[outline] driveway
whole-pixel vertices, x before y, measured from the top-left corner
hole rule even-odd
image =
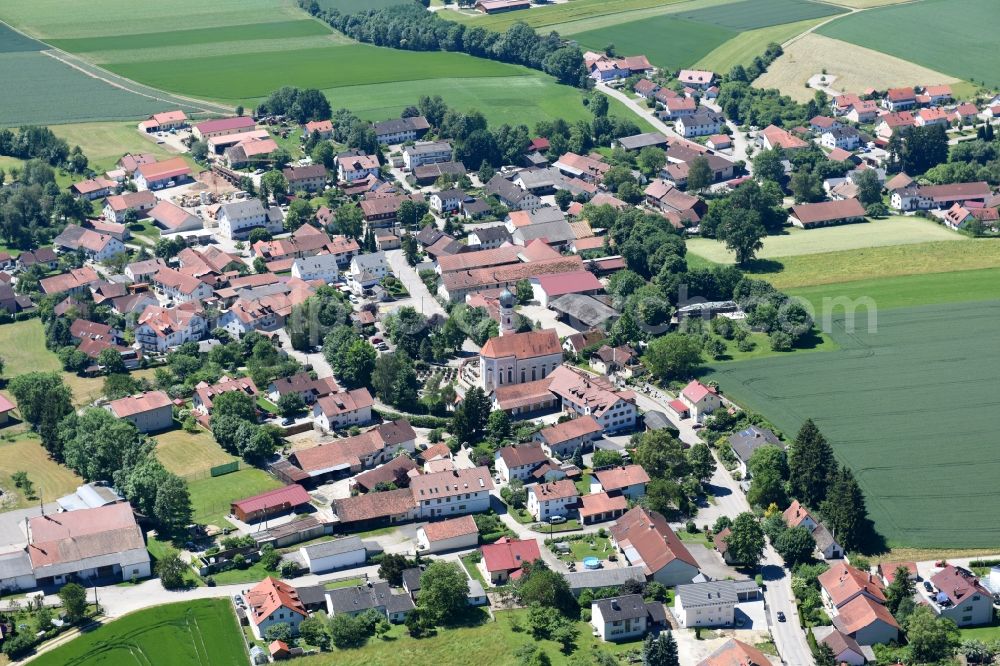
[[[447,317],[447,313],[429,291],[419,276],[418,272],[406,262],[405,256],[402,249],[386,251],[386,255],[393,272],[406,288],[410,295],[410,299],[402,299],[394,303],[394,308],[409,305],[429,318],[435,314]]]

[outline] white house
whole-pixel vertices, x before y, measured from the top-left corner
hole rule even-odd
[[[607,434],[635,428],[638,413],[635,404],[636,399],[633,391],[615,391],[615,386],[605,377],[595,377],[562,365],[551,373],[549,390],[560,398],[564,410],[571,410],[582,416],[591,415]]]
[[[826,131],[821,135],[820,140],[821,145],[830,149],[839,148],[850,151],[856,149],[860,144],[860,133],[852,127],[847,126],[832,128]]]
[[[495,469],[502,480],[507,483],[514,479],[527,481],[533,471],[549,460],[548,459],[541,446],[535,443],[503,447],[495,453]]]
[[[675,123],[675,127],[678,133],[687,138],[717,134],[725,124],[724,119],[721,115],[713,112],[699,111],[689,115],[680,116]]]
[[[268,577],[252,588],[244,595],[248,606],[247,614],[251,630],[257,639],[262,640],[271,626],[284,623],[290,626],[293,634],[297,634],[299,625],[308,615],[296,589],[287,583]]]
[[[321,280],[328,284],[337,280],[339,276],[339,270],[337,258],[334,254],[321,254],[313,256],[296,259],[293,263],[291,271],[292,275],[305,281]]]
[[[722,406],[722,402],[716,387],[706,386],[697,380],[693,380],[682,390],[680,398],[689,408],[691,418],[700,423],[706,416]]]
[[[145,351],[163,352],[187,342],[200,340],[206,330],[206,320],[194,311],[178,308],[165,308],[149,304],[138,318],[135,330],[135,338]]]
[[[379,283],[382,279],[392,273],[384,252],[380,251],[374,253],[354,256],[351,260],[349,272],[349,279],[353,291],[360,294],[364,289],[369,288]]]
[[[490,491],[494,488],[488,466],[445,471],[421,475],[411,480],[410,488],[417,505],[418,515],[424,519],[442,516],[482,513],[490,509]]]
[[[340,181],[351,182],[365,179],[369,176],[379,177],[380,173],[380,164],[377,156],[373,155],[349,155],[336,158],[337,172]]]
[[[579,494],[574,483],[568,479],[563,479],[556,481],[529,485],[527,489],[527,510],[536,520],[545,521],[554,516],[566,516],[575,507]]]
[[[592,447],[592,442],[603,434],[603,429],[592,416],[587,415],[544,428],[535,435],[535,440],[541,444],[542,449],[546,455],[562,459],[566,459],[572,457],[578,448],[585,452]]]
[[[315,423],[323,430],[327,432],[356,425],[363,425],[371,422],[371,408],[374,403],[372,397],[366,388],[362,387],[358,389],[327,395],[318,399],[314,405],[312,411]]]
[[[403,154],[404,169],[411,171],[416,167],[450,161],[452,157],[452,144],[448,141],[436,141],[434,142],[418,142],[404,149]]]
[[[682,627],[688,628],[703,627],[734,627],[736,606],[739,602],[757,598],[759,592],[756,583],[751,580],[736,581],[729,579],[680,585],[676,589],[674,615]]]
[[[478,545],[479,537],[479,532],[474,519],[470,514],[461,517],[428,523],[417,529],[417,536],[418,550],[422,552],[437,553],[463,549],[474,548]]]
[[[117,418],[131,422],[139,431],[144,433],[160,431],[171,427],[173,423],[172,404],[167,394],[161,391],[151,391],[111,401],[105,407]]]
[[[365,561],[367,556],[366,549],[360,537],[356,536],[349,536],[301,547],[299,551],[302,560],[312,575],[340,569],[362,565]]]
[[[591,608],[591,623],[601,640],[614,642],[635,640],[644,636],[652,626],[651,610],[640,594],[631,594],[593,601]]]
[[[271,233],[280,233],[283,229],[281,212],[276,208],[266,209],[258,198],[252,198],[246,200],[227,203],[220,206],[217,217],[219,230],[222,235],[231,240],[245,239],[253,229],[262,228]]]
[[[459,189],[449,189],[432,193],[429,198],[429,204],[431,209],[440,214],[446,214],[455,212],[459,210],[465,198],[465,193]]]

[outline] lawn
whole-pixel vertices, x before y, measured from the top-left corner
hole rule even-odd
[[[824,299],[846,298],[850,300],[869,298],[882,309],[961,302],[1000,299],[1000,268],[962,271],[883,278],[788,289],[789,294],[809,301],[817,312],[821,312]]]
[[[475,579],[482,585],[484,589],[488,589],[489,587],[482,573],[477,566],[477,562],[476,560],[478,553],[461,556],[461,561],[468,574]]]
[[[237,459],[222,449],[208,431],[201,429],[196,433],[189,433],[180,428],[158,434],[153,438],[157,441],[156,456],[168,470],[180,476],[184,476],[206,471],[212,467],[231,462]]]
[[[607,44],[614,44],[621,53],[641,53],[646,55],[653,64],[671,70],[689,66],[737,35],[734,31],[720,26],[679,19],[673,13],[573,34],[573,38],[583,46],[592,50],[603,50]]]
[[[248,657],[230,601],[226,599],[202,599],[159,606],[130,614],[84,634],[36,658],[33,662],[39,666],[146,666],[152,664],[159,666],[245,666]]]
[[[192,504],[194,522],[224,528],[230,526],[225,516],[229,514],[231,502],[253,496],[283,486],[280,482],[263,471],[255,468],[249,468],[217,477],[210,477],[187,482]]]
[[[753,266],[750,272],[753,276],[766,279],[780,289],[912,275],[974,270],[1000,267],[1000,244],[987,239],[968,240],[961,242],[943,241],[869,248],[766,259]]]
[[[880,51],[917,64],[937,69],[958,78],[985,82],[993,86],[1000,85],[1000,53],[995,49],[980,49],[977,45],[995,43],[997,27],[997,5],[995,0],[967,0],[957,3],[946,0],[923,0],[925,1],[874,9],[836,20],[820,28],[820,34]],[[914,39],[914,35],[925,33],[928,26],[934,26],[934,40]],[[954,48],[957,43],[968,48]]]
[[[911,85],[928,85],[924,82],[952,83],[958,80],[954,77],[937,70],[942,66],[938,60],[925,66],[867,48],[811,32],[786,47],[782,56],[769,66],[768,71],[753,83],[759,88],[776,88],[802,102],[811,100],[816,91],[805,86],[809,78],[824,71],[833,78],[831,85],[836,90],[855,92],[871,87],[878,89]]]
[[[769,236],[764,239],[764,248],[758,253],[758,257],[768,259],[875,247],[921,243],[936,241],[964,241],[968,238],[932,221],[917,217],[894,216],[886,219],[871,221],[867,223],[803,230],[791,227],[785,235]],[[697,237],[688,239],[686,244],[689,251],[715,263],[734,263],[735,257],[721,242],[711,239]]]
[[[496,621],[487,620],[475,626],[439,630],[434,636],[417,640],[409,637],[404,626],[394,624],[386,640],[370,639],[365,647],[352,650],[339,650],[300,660],[306,666],[334,665],[343,666],[392,666],[405,663],[411,666],[458,666],[468,664],[489,664],[493,666],[514,666],[521,663],[514,653],[522,646],[534,645],[542,649],[554,666],[594,662],[592,656],[594,648],[611,655],[622,655],[630,650],[641,650],[641,642],[617,644],[605,643],[592,636],[592,628],[589,623],[577,622],[578,638],[575,651],[570,655],[564,655],[557,643],[546,640],[535,641],[525,629],[527,622],[527,610],[496,611]]]
[[[675,16],[693,21],[715,25],[738,32],[809,19],[832,16],[846,11],[831,4],[806,0],[742,0],[732,3],[679,12]]]
[[[830,334],[841,349],[832,353],[795,355],[758,361],[718,364],[707,378],[718,382],[727,396],[760,413],[786,432],[795,432],[806,418],[813,418],[830,441],[839,460],[852,468],[865,492],[869,511],[878,529],[893,546],[968,548],[994,547],[1000,537],[1000,527],[993,518],[1000,509],[1000,499],[989,480],[1000,472],[1000,460],[993,453],[995,437],[996,378],[1000,370],[1000,329],[996,328],[1000,300],[880,310],[872,332],[865,314],[860,312],[853,330],[848,330],[843,314],[832,319]],[[982,397],[957,400],[957,394]]]
[[[610,540],[606,537],[600,537],[595,534],[590,538],[576,539],[567,542],[570,546],[570,553],[561,557],[566,561],[574,561],[579,562],[588,557],[596,557],[601,560],[607,560],[609,555],[614,554],[615,550],[610,544]]]
[[[364,583],[364,579],[360,578],[351,578],[329,582],[324,584],[324,588],[328,590],[336,589],[340,589],[348,587],[353,587]]]
[[[111,169],[124,154],[130,152],[137,153],[141,152],[150,153],[162,159],[177,155],[137,131],[135,123],[111,122],[92,122],[90,123],[55,125],[52,129],[55,134],[64,139],[72,146],[79,145],[88,158],[90,167],[99,172]]]
[[[3,506],[4,510],[38,505],[38,499],[28,500],[21,491],[14,486],[11,475],[18,471],[27,471],[30,480],[34,485],[35,494],[45,502],[50,502],[64,495],[74,492],[77,487],[83,484],[83,480],[70,470],[51,459],[38,438],[32,434],[23,434],[10,441],[0,440],[0,483],[6,495],[13,494],[14,502]]]

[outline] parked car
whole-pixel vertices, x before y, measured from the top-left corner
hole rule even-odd
[[[923,584],[924,587],[927,592],[932,593],[933,591],[933,585],[928,581],[924,581]]]
[[[784,613],[785,612],[779,611],[777,613],[777,617],[779,622],[784,622],[786,621],[786,617]]]
[[[547,520],[551,524],[561,524],[566,522],[566,518],[564,516],[560,516],[552,516]]]

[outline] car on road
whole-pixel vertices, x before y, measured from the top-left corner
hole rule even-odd
[[[927,592],[933,592],[933,585],[928,581],[923,581],[923,586]]]
[[[779,622],[786,622],[786,616],[783,611],[778,611],[777,614],[777,618]]]

